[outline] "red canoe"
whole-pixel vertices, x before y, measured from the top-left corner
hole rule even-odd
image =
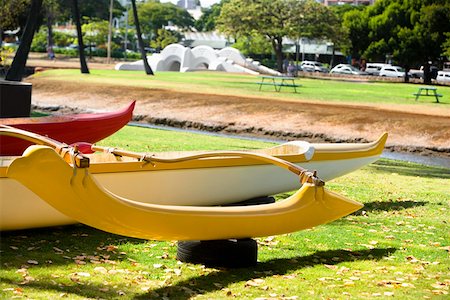
[[[124,126],[131,120],[133,111],[135,106],[135,100],[126,107],[120,110],[114,112],[100,113],[93,113],[66,115],[40,117],[22,118],[5,118],[0,120],[0,125],[6,125],[47,136],[56,140],[62,141],[68,144],[79,142],[95,143],[107,137],[120,129]],[[0,136],[0,155],[21,155],[23,152],[31,143],[11,137],[4,136]]]

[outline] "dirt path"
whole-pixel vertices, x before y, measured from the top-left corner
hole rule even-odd
[[[33,84],[33,103],[39,107],[58,106],[66,106],[66,109],[95,110],[112,110],[123,106],[131,100],[137,100],[135,119],[142,122],[220,132],[262,136],[286,139],[300,138],[311,141],[367,141],[376,139],[382,132],[389,131],[388,147],[396,151],[417,152],[426,155],[438,155],[450,158],[450,116],[433,114],[433,110],[416,113],[409,111],[403,112],[396,108],[391,109],[385,106],[375,107],[351,105],[325,104],[283,101],[270,99],[216,95],[153,89],[120,87],[91,84],[81,86],[71,83],[53,82],[36,77],[30,80]]]

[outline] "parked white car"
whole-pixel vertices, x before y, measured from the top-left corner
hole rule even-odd
[[[378,63],[367,63],[366,66],[365,72],[369,73],[368,74],[368,75],[379,76],[380,71],[383,67],[388,66],[390,66],[390,64]]]
[[[436,78],[436,81],[441,82],[450,82],[450,71],[438,71],[438,74]]]
[[[367,75],[367,73],[360,70],[348,64],[340,64],[336,66],[330,71],[330,74],[339,74],[358,75]]]
[[[400,78],[405,76],[405,70],[402,68],[398,66],[389,66],[391,65],[382,67],[379,73],[379,76],[384,77],[393,77]]]
[[[302,61],[300,65],[301,69],[302,70],[308,72],[321,72],[328,73],[329,70],[323,64],[319,62],[313,61]]]

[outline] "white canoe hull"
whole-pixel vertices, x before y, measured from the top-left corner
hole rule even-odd
[[[126,172],[102,173],[94,174],[94,178],[104,187],[114,193],[129,199],[156,204],[209,206],[233,203],[257,197],[277,194],[294,190],[298,188],[298,179],[287,171],[271,165],[252,165],[248,166],[239,166],[208,168]],[[24,186],[16,181],[6,177],[0,177],[0,231],[13,230],[72,224],[76,222],[67,217],[49,205]],[[321,179],[327,181],[351,172],[375,161],[379,158],[379,154],[371,156],[346,159],[303,162],[297,165],[310,170],[317,170]]]

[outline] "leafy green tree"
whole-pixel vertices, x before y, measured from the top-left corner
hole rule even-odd
[[[158,29],[157,35],[158,34],[156,39],[150,42],[150,46],[156,49],[160,50],[171,44],[176,43],[181,40],[181,34],[175,31],[163,29]]]
[[[201,32],[212,31],[216,29],[216,21],[217,19],[220,15],[223,4],[229,1],[230,0],[223,0],[219,3],[213,4],[211,7],[202,9],[202,14],[199,19],[195,21],[195,26],[194,26],[197,30]]]
[[[26,63],[30,49],[34,34],[38,27],[38,23],[39,13],[42,6],[42,0],[32,0],[31,3],[25,28],[21,38],[21,42],[15,55],[12,63],[10,68],[7,73],[5,79],[11,81],[21,81],[24,73]]]
[[[99,20],[109,20],[109,8],[110,0],[103,0],[87,1],[85,0],[78,3],[79,12],[81,16],[86,17],[82,19],[82,22],[88,22],[92,19]],[[72,16],[72,11],[71,9],[72,5],[71,0],[54,0],[60,3],[58,7],[59,11],[57,20],[61,21],[65,21]],[[113,17],[120,17],[124,13],[125,9],[118,0],[114,0],[113,11]]]
[[[288,37],[298,39],[301,37],[308,37],[321,38],[332,37],[336,35],[334,28],[337,23],[337,19],[333,12],[326,7],[317,3],[313,0],[231,0],[223,5],[218,21],[218,28],[223,32],[233,36],[238,40],[244,37],[249,37],[259,35],[266,38],[271,44],[276,57],[278,70],[282,71],[283,49],[282,41],[284,37]]]
[[[243,37],[259,35],[266,38],[271,44],[276,57],[278,70],[282,72],[283,48],[282,41],[284,37],[289,35],[290,30],[289,26],[293,17],[291,14],[292,10],[291,7],[299,2],[295,0],[231,0],[223,5],[220,15],[218,19],[219,30],[229,35],[233,36],[238,40]]]
[[[442,48],[442,55],[446,57],[448,61],[449,59],[450,61],[450,32],[449,32],[445,34],[446,36],[446,41],[443,43]]]
[[[28,14],[28,9],[30,6],[31,0],[1,0],[0,13],[0,47],[3,40],[3,36],[4,31],[11,30],[15,30],[18,28],[24,28],[25,26]],[[21,35],[22,33],[21,29],[18,34]]]
[[[45,52],[47,47],[47,38],[48,34],[47,33],[47,29],[43,27],[41,27],[41,29],[36,33],[35,33],[31,46],[30,50],[33,52]]]
[[[411,66],[418,66],[430,60],[439,60],[450,29],[450,2],[443,0],[377,0],[373,6],[366,7],[365,11],[357,12],[352,11],[344,15],[344,25],[348,28],[351,41],[351,55],[360,55],[373,60],[384,60],[387,55],[391,55],[395,62],[403,66],[408,71]],[[404,80],[408,80],[407,75]]]
[[[351,10],[344,14],[342,24],[344,28],[348,31],[349,42],[345,48],[343,49],[345,53],[357,58],[361,57],[362,54],[369,45],[370,44],[369,33],[369,29],[367,11]]]
[[[154,39],[158,36],[158,29],[164,28],[164,26],[173,25],[183,29],[187,29],[193,27],[194,23],[194,20],[190,14],[185,10],[176,6],[171,3],[161,3],[158,1],[153,0],[148,2],[142,3],[138,5],[138,15],[142,28],[143,32],[151,34]],[[134,17],[130,16],[132,22],[134,22]]]
[[[297,41],[301,38],[318,39],[333,41],[333,44],[341,45],[345,39],[346,35],[341,29],[340,22],[338,17],[333,10],[328,7],[311,0],[306,0],[304,1],[300,1],[292,7],[293,13],[293,17],[291,21],[289,36],[290,37]],[[297,56],[297,61],[299,60]]]
[[[87,44],[93,44],[97,46],[103,46],[107,43],[107,39],[109,26],[109,22],[105,20],[99,20],[101,21],[96,21],[85,24],[82,25],[83,39],[86,43]]]
[[[235,48],[239,49],[241,53],[247,56],[257,55],[264,54],[272,54],[272,47],[270,42],[264,37],[260,35],[255,35],[253,36],[244,36],[240,38],[231,46]]]

